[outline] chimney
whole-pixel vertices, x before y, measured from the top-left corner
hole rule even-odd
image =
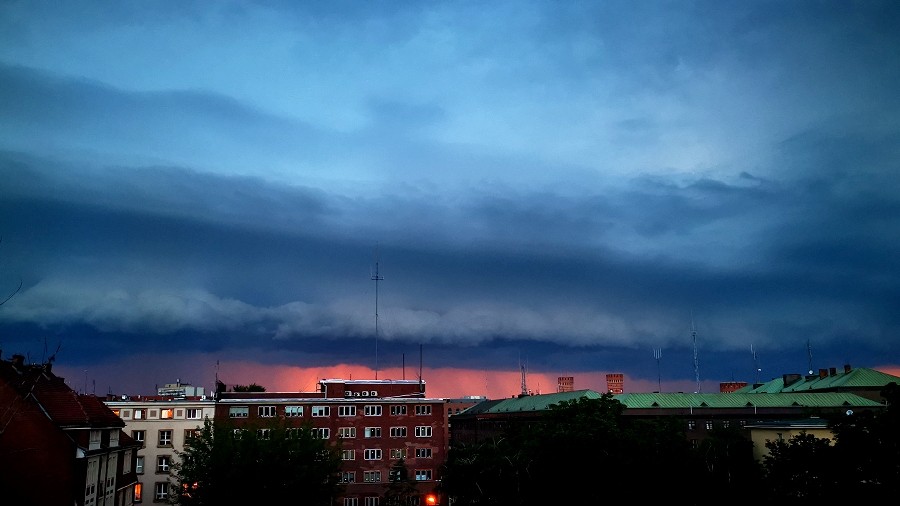
[[[836,374],[836,369],[835,367],[831,367],[830,369],[829,367],[829,372],[830,376],[835,376]]]
[[[796,373],[790,374],[783,374],[783,383],[785,387],[789,386],[797,382],[801,379],[801,375]]]
[[[844,373],[849,373],[851,370],[851,365],[849,364],[845,364],[844,367]]]
[[[819,371],[819,378],[822,379],[826,378],[828,374],[828,373],[827,369],[823,368],[820,368]]]

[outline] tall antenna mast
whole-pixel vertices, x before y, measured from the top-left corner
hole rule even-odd
[[[379,333],[378,322],[378,282],[384,279],[379,273],[378,253],[376,248],[375,270],[374,275],[371,276],[371,280],[375,281],[375,366],[374,370],[376,381],[378,378],[378,337]]]
[[[811,346],[809,338],[807,341],[808,367],[809,367],[808,371],[808,374],[811,375],[813,374],[812,359]]]
[[[658,392],[661,393],[661,379],[660,364],[661,352],[661,348],[657,348],[653,350],[653,355],[657,363],[658,379]]]
[[[697,393],[701,393],[701,389],[699,368],[699,364],[696,335],[697,336],[694,324],[693,314],[691,310],[691,333],[693,345],[693,357],[695,377],[697,384]]]
[[[759,375],[762,369],[759,367],[758,356],[757,352],[754,349],[751,343],[751,352],[753,359],[754,363],[755,377],[755,383],[758,384],[760,383]]]
[[[526,370],[525,365],[520,363],[521,375],[521,396],[527,396],[528,394],[527,386],[526,381]]]

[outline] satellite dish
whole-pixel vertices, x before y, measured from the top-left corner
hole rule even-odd
[[[848,409],[846,412],[846,415],[849,416],[853,414],[853,410],[852,409]]]

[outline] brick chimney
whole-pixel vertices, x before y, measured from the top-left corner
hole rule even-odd
[[[824,368],[820,368],[819,371],[819,378],[822,379],[826,378],[828,374],[828,370]]]
[[[849,364],[845,364],[844,367],[844,373],[849,373],[851,370],[851,365]]]

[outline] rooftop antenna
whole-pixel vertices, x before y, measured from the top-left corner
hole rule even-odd
[[[528,394],[527,386],[526,381],[526,369],[524,363],[523,365],[520,360],[521,378],[521,396],[527,396]]]
[[[808,365],[809,369],[808,370],[808,374],[811,375],[814,373],[812,365],[812,357],[810,340],[808,338],[807,343]]]
[[[697,381],[697,393],[701,393],[701,389],[699,368],[699,364],[696,335],[697,336],[694,324],[693,314],[691,310],[691,333],[693,345],[693,361],[696,383]]]
[[[752,343],[750,347],[754,363],[755,377],[755,382],[757,385],[760,381],[759,374],[760,376],[761,369],[759,366],[758,357],[758,353],[754,349]]]
[[[405,353],[403,353],[401,354],[402,374],[402,379],[405,380]]]
[[[661,379],[660,364],[661,352],[661,348],[657,348],[653,350],[653,355],[655,359],[657,364],[658,378],[658,392],[661,393]]]
[[[378,378],[378,335],[379,331],[378,326],[378,282],[384,279],[379,273],[378,251],[376,247],[375,264],[375,269],[374,273],[371,277],[371,280],[375,281],[375,366],[374,370],[376,381]]]
[[[423,361],[422,354],[423,346],[420,342],[420,358],[419,371],[418,380],[421,385],[423,377],[422,372],[422,367]]]

